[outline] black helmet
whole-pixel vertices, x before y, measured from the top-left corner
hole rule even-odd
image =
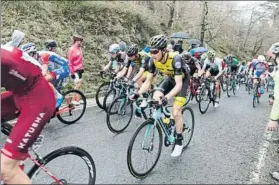
[[[161,34],[162,35],[157,35],[152,37],[149,41],[150,48],[153,49],[163,49],[167,47],[167,38],[166,36]]]
[[[183,51],[181,54],[181,56],[183,60],[188,60],[192,58],[190,57],[192,57],[190,52],[186,51]]]
[[[127,55],[131,55],[129,56],[136,55],[138,52],[138,48],[137,44],[132,44],[132,45],[128,47]]]
[[[57,45],[55,40],[46,40],[45,43],[44,43],[46,48],[51,47],[56,47]]]

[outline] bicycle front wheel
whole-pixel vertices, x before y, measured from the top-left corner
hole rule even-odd
[[[116,98],[117,94],[116,89],[112,88],[114,89],[112,89],[109,91],[108,92],[105,96],[103,103],[103,108],[106,112],[109,106],[110,108],[110,106],[115,98]]]
[[[132,119],[133,113],[133,103],[130,101],[129,101],[127,96],[120,96],[113,101],[110,107],[107,108],[107,114],[106,119],[107,125],[110,131],[118,134],[123,132],[129,125]]]
[[[62,104],[58,109],[56,113],[57,115],[57,117],[62,123],[67,124],[71,124],[75,123],[81,119],[85,112],[87,103],[85,95],[80,91],[78,90],[72,89],[63,94],[64,98],[64,102]],[[72,99],[75,95],[75,97],[80,97],[80,99],[79,103],[75,105],[72,101]]]
[[[134,177],[139,178],[143,178],[146,176],[153,170],[157,163],[159,159],[161,153],[163,141],[162,132],[162,131],[157,123],[156,128],[154,124],[154,119],[149,119],[144,122],[140,125],[139,126],[134,134],[131,139],[129,143],[127,154],[127,162],[128,168],[130,172]],[[133,157],[136,156],[138,157]]]
[[[210,101],[210,93],[209,95],[210,91],[209,88],[208,88],[204,86],[204,88],[203,86],[200,92],[199,105],[199,109],[202,114],[205,114],[207,111],[209,107]]]
[[[62,183],[63,184],[95,184],[96,176],[96,170],[94,162],[92,158],[89,153],[82,149],[77,147],[65,147],[54,151],[49,154],[42,159],[44,160],[37,161],[42,166],[39,166],[36,164],[32,167],[28,173],[29,178],[32,180],[32,184],[58,184]],[[52,174],[48,174],[43,170],[45,169],[48,173]]]
[[[101,84],[96,93],[96,102],[99,108],[104,109],[103,104],[102,97],[103,99],[109,90],[110,86],[110,82],[105,82]]]

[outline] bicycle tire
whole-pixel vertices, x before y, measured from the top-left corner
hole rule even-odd
[[[123,132],[129,125],[131,122],[133,115],[133,103],[131,102],[129,102],[129,104],[131,111],[131,115],[127,123],[122,129],[117,129],[112,126],[110,118],[111,114],[111,112],[113,105],[117,103],[119,99],[128,98],[125,96],[121,96],[119,97],[115,98],[111,105],[108,109],[107,111],[106,122],[109,129],[112,133],[115,133],[119,134]],[[126,105],[127,102],[125,102]],[[130,101],[128,100],[127,100],[126,101]]]
[[[59,113],[57,116],[58,120],[65,124],[69,124],[68,125],[75,123],[81,119],[85,112],[87,104],[86,98],[84,94],[80,91],[75,89],[71,89],[64,93],[63,94],[64,98],[67,94],[74,93],[79,94],[81,98],[83,101],[83,109],[80,115],[75,120],[71,121],[64,120],[62,116]]]
[[[155,167],[160,157],[163,143],[163,140],[162,131],[159,125],[157,124],[156,123],[156,128],[159,134],[159,145],[157,157],[154,163],[151,167],[150,169],[143,173],[140,173],[135,170],[132,163],[132,151],[135,140],[140,131],[146,126],[150,125],[154,125],[154,119],[149,119],[145,121],[140,125],[139,125],[132,137],[129,143],[127,153],[127,162],[128,168],[130,172],[134,177],[139,178],[143,178],[147,176]]]
[[[230,97],[229,89],[231,86],[231,80],[227,80],[226,89],[227,93],[227,97]]]
[[[110,96],[112,92],[113,94],[113,101],[115,99],[116,95],[116,89],[113,88],[109,90],[107,94],[106,94],[104,99],[103,102],[103,110],[107,111],[107,108],[111,105],[107,105],[107,100],[109,96],[109,94]]]
[[[201,114],[205,114],[207,111],[209,107],[210,102],[210,98],[209,95],[210,91],[209,88],[205,87],[203,87],[201,91],[201,94],[203,94],[203,91],[206,90],[208,91],[207,98],[208,96],[208,102],[205,110],[202,110],[201,106],[201,102],[203,101],[201,97],[200,98],[199,105],[199,109],[201,113]]]
[[[96,97],[95,95],[96,102],[99,108],[104,109],[103,106],[103,105],[100,101],[99,93],[101,92],[101,88],[105,87],[103,86],[108,86],[109,88],[110,82],[105,82],[103,83],[102,83],[96,92]]]
[[[195,119],[193,109],[189,107],[183,107],[182,111],[182,115],[183,117],[183,113],[187,110],[189,111],[192,118],[192,125],[191,134],[190,138],[186,144],[185,146],[183,141],[183,143],[184,147],[183,145],[183,151],[187,148],[191,141],[193,136],[195,125]],[[184,130],[184,126],[183,124],[183,128]]]
[[[80,148],[72,146],[67,146],[69,147],[64,147],[56,150],[43,157],[43,165],[39,160],[38,162],[42,165],[44,166],[51,161],[56,158],[65,155],[75,155],[81,157],[85,162],[87,165],[89,172],[89,180],[88,184],[95,184],[96,178],[96,169],[94,161],[90,154],[84,150]],[[36,164],[29,170],[28,174],[27,174],[30,179],[34,178],[34,176],[36,176],[38,170],[40,170],[39,166],[36,165]]]
[[[255,89],[253,99],[253,107],[254,109],[257,105],[258,101],[258,94],[257,96],[258,89],[258,85]]]

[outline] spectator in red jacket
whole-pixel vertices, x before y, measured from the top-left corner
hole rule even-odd
[[[73,35],[73,44],[68,51],[68,59],[71,76],[72,79],[74,79],[75,86],[74,89],[80,89],[82,84],[82,75],[84,71],[83,66],[83,53],[81,47],[81,43],[82,45],[83,38],[81,35],[77,34]],[[72,102],[72,103],[76,105],[81,103],[80,101],[80,97],[76,96],[74,96]]]

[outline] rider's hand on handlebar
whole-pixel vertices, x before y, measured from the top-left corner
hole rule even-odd
[[[161,102],[163,106],[166,106],[168,104],[168,100],[167,97],[163,96],[162,98],[161,96]]]
[[[139,98],[140,95],[137,93],[132,94],[134,95],[129,96],[129,99],[132,100],[137,100],[135,99]]]

